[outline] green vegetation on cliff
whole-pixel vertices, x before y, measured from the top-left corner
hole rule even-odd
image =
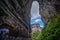
[[[40,33],[40,31],[35,31],[33,32],[32,33],[32,40],[37,40],[37,38]]]
[[[50,20],[50,22],[39,34],[39,36],[37,33],[38,36],[36,40],[60,40],[60,14],[58,15],[54,18]]]

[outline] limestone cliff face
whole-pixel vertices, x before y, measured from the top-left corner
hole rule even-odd
[[[0,23],[1,28],[7,28],[11,31],[10,34],[15,36],[26,37],[30,37],[31,30],[30,25],[30,7],[31,1],[27,0],[0,0],[0,20],[1,18]]]
[[[42,0],[40,4],[40,14],[42,17],[43,22],[44,20],[45,25],[47,25],[49,23],[50,19],[54,18],[58,11],[59,13],[60,11],[60,2],[59,4],[60,1],[58,0]]]
[[[9,25],[9,27],[7,26],[8,29],[10,27],[10,28],[13,28],[11,30],[14,30],[11,32],[16,31],[15,34],[18,34],[18,36],[22,36],[22,35],[26,37],[28,37],[30,34],[31,33],[31,27],[30,27],[30,17],[31,15],[30,15],[30,11],[31,11],[30,9],[31,9],[32,3],[33,1],[38,1],[39,2],[40,8],[39,8],[40,9],[40,15],[42,16],[42,19],[44,21],[45,24],[48,24],[50,18],[54,18],[55,15],[56,15],[56,13],[60,11],[60,0],[0,0],[0,18],[1,20],[0,20],[0,25],[5,25],[5,26],[2,26],[5,27],[6,25]],[[5,24],[7,24],[5,25]],[[17,33],[16,33],[17,32]],[[21,33],[21,34],[20,33]],[[20,34],[20,35],[19,35]]]
[[[43,0],[43,3],[40,9],[40,13],[42,17],[43,22],[44,20],[44,22],[46,26],[52,17],[53,19],[56,14],[56,10],[53,3],[56,1],[54,0],[55,1],[49,0],[51,1],[47,0]]]

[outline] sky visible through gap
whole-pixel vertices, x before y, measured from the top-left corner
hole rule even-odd
[[[44,27],[44,24],[41,18],[41,15],[39,13],[39,3],[37,1],[33,1],[31,9],[31,24],[39,24],[41,26],[39,27]]]

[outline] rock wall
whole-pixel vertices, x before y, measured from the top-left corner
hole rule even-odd
[[[58,11],[59,13],[60,11],[60,2],[59,4],[60,1],[58,0],[43,0],[43,4],[41,5],[43,5],[41,9],[39,10],[41,10],[40,14],[42,15],[42,19],[44,22],[46,26],[49,22],[50,20],[50,19],[54,18]]]
[[[1,27],[0,28],[8,28],[10,32],[9,35],[9,36],[22,37],[23,37],[23,40],[26,36],[26,38],[30,38],[31,37],[31,33],[30,20],[30,12],[31,6],[30,8],[31,2],[30,0],[0,0],[0,17],[1,21],[0,19],[0,25]]]
[[[42,17],[43,22],[44,20],[44,22],[46,26],[52,17],[53,18],[56,14],[56,9],[54,8],[53,1],[43,0],[43,1],[42,5],[40,9],[40,13]],[[54,2],[55,2],[55,1],[54,0]]]
[[[0,20],[1,18],[0,22],[0,26],[4,26],[3,27],[4,28],[5,27],[10,29],[11,31],[12,29],[11,34],[12,35],[18,36],[22,37],[20,36],[25,37],[31,37],[31,33],[30,20],[31,15],[30,14],[32,3],[34,1],[38,1],[39,3],[39,8],[40,6],[39,10],[40,8],[40,14],[42,17],[42,19],[44,22],[46,26],[52,17],[53,19],[57,12],[60,12],[60,0],[0,0]],[[0,27],[1,29],[2,27]],[[15,33],[12,33],[13,32]]]
[[[42,19],[46,26],[48,24],[51,18],[54,18],[58,11],[59,13],[60,11],[60,0],[34,0],[32,2],[34,1],[38,1],[40,6],[39,5],[40,13],[41,17],[42,15]]]

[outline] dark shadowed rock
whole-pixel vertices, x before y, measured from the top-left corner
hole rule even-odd
[[[39,7],[40,13],[40,14],[42,17],[42,19],[46,25],[47,25],[51,18],[55,18],[53,17],[57,14],[55,13],[60,11],[60,1],[58,0],[0,0],[0,20],[1,18],[0,23],[0,28],[4,27],[2,28],[8,28],[10,31],[10,35],[22,37],[31,37],[31,33],[30,20],[31,15],[30,14],[32,3],[34,1],[38,1],[40,6],[39,5],[40,9]]]

